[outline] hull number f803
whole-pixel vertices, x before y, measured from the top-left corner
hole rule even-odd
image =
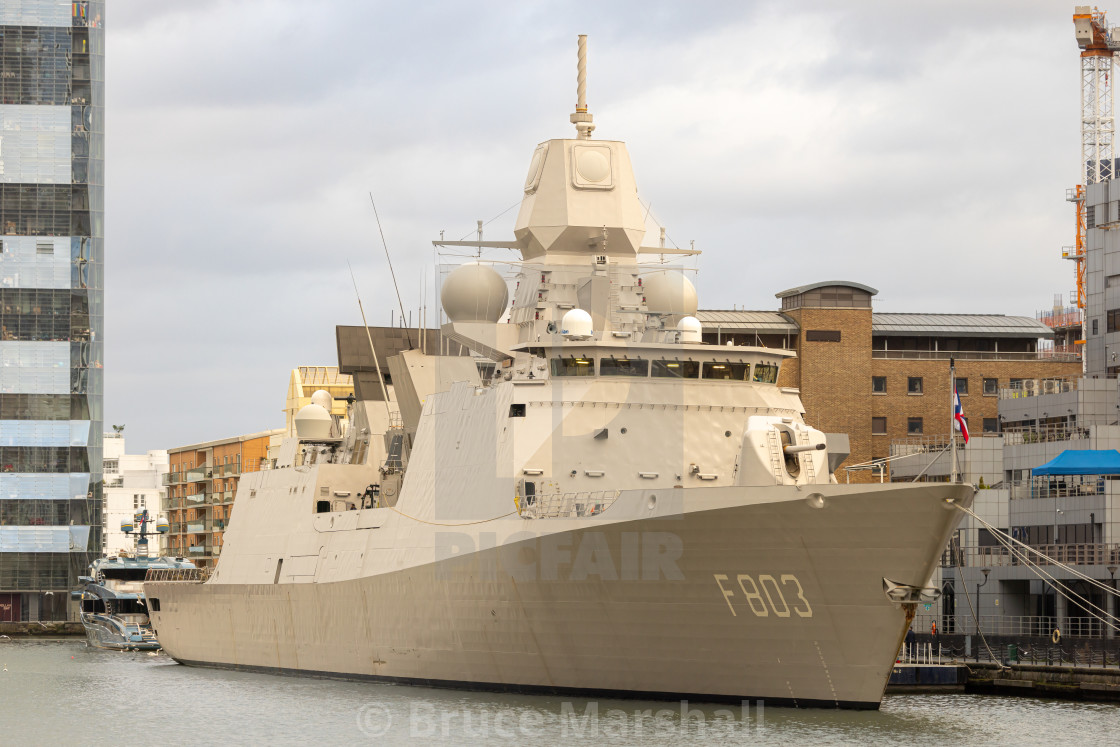
[[[736,605],[741,612],[745,606],[757,617],[768,617],[771,613],[780,618],[787,618],[793,615],[803,618],[813,617],[812,608],[797,577],[791,574],[783,574],[779,576],[764,574],[753,576],[746,574],[737,574],[733,577],[723,574],[712,574],[733,616],[738,616]]]

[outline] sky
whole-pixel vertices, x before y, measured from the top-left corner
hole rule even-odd
[[[370,202],[375,201],[406,307],[416,320],[424,297],[435,320],[439,258],[430,241],[468,237],[483,219],[486,239],[509,240],[532,150],[540,140],[574,137],[576,36],[589,34],[588,101],[600,138],[627,141],[641,197],[676,245],[701,249],[696,280],[701,308],[778,309],[777,291],[821,280],[849,280],[877,287],[876,311],[1032,315],[1074,290],[1074,266],[1060,255],[1073,242],[1074,210],[1063,198],[1079,177],[1079,60],[1069,6],[1053,2],[729,1],[399,2],[323,0],[195,0],[189,3],[113,0],[106,19],[106,424],[124,424],[129,453],[160,449],[281,427],[290,369],[300,365],[336,365],[334,325],[362,323],[347,263],[352,267],[370,325],[386,325],[397,304]]]

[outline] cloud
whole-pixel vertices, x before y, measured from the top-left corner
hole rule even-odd
[[[430,243],[443,230],[456,239],[515,204],[533,146],[541,140],[572,135],[575,34],[590,33],[589,100],[601,137],[628,141],[641,194],[676,243],[705,249],[698,279],[702,307],[776,308],[775,291],[823,279],[850,279],[880,288],[875,307],[884,311],[989,312],[1030,315],[1073,287],[1073,266],[1060,260],[1060,246],[1071,243],[1072,209],[1062,198],[1078,177],[1078,61],[1068,12],[1042,2],[899,4],[652,2],[433,3],[248,1],[170,4],[117,0],[107,26],[107,419],[129,424],[130,449],[159,448],[277,427],[291,367],[334,363],[334,324],[358,322],[346,263],[353,264],[372,323],[385,323],[396,304],[368,198],[374,194],[408,309],[417,308],[423,282],[434,300],[437,261]],[[512,231],[516,209],[487,225],[486,236],[501,239]]]

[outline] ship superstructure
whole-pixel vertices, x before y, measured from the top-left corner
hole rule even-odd
[[[624,142],[591,140],[582,37],[576,138],[541,142],[533,154],[512,242],[466,242],[519,250],[521,258],[511,300],[505,279],[487,263],[469,262],[450,273],[443,284],[444,338],[472,352],[458,357],[408,350],[388,359],[377,392],[355,402],[345,432],[316,399],[296,417],[300,437],[287,441],[275,469],[243,476],[218,567],[206,583],[148,581],[152,617],[165,650],[182,663],[291,673],[491,689],[766,701],[809,705],[877,707],[915,603],[937,592],[924,589],[963,505],[971,504],[972,488],[961,485],[839,485],[831,473],[846,455],[842,440],[806,425],[798,393],[777,385],[779,369],[792,351],[701,342],[695,289],[685,275],[656,259],[675,252],[663,245],[644,247],[645,220]]]
[[[136,511],[134,519],[122,521],[121,529],[127,535],[134,535],[134,552],[96,559],[90,566],[88,576],[78,576],[83,588],[71,592],[73,598],[80,601],[80,617],[85,630],[88,644],[93,647],[120,650],[158,650],[160,646],[151,623],[148,606],[143,591],[143,582],[151,570],[177,575],[187,574],[194,578],[198,577],[193,563],[180,558],[149,556],[148,527],[152,523],[147,510]],[[168,522],[162,518],[155,521],[157,534],[165,534],[169,528]]]

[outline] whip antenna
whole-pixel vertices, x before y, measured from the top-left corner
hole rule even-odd
[[[406,318],[399,288],[384,235],[383,230],[372,194],[370,191],[369,195],[375,216],[390,272],[401,313],[402,322]],[[409,328],[405,327],[407,341],[410,349],[413,349]]]
[[[381,388],[387,412],[391,420],[391,411],[389,405],[389,399],[385,382],[378,359],[364,311],[352,267],[347,259],[347,264],[350,271],[363,324],[374,361],[375,367]]]

